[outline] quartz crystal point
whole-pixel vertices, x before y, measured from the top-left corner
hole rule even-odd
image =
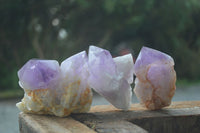
[[[66,116],[72,113],[85,112],[89,110],[91,104],[92,98],[92,93],[90,89],[87,84],[87,79],[88,75],[85,74],[87,70],[86,65],[87,57],[84,51],[80,53],[69,58],[62,62],[61,68],[57,61],[51,60],[31,60],[26,63],[18,72],[19,82],[20,86],[24,89],[25,92],[24,97],[21,102],[17,103],[17,107],[23,112],[40,114],[50,114],[58,116]],[[72,74],[76,71],[77,73]]]
[[[67,59],[61,63],[62,80],[62,84],[65,94],[63,94],[62,102],[60,103],[65,102],[62,104],[67,104],[67,108],[72,110],[73,113],[81,113],[89,111],[92,101],[92,92],[90,86],[89,86],[87,81],[88,81],[89,72],[88,71],[88,60],[87,55],[85,51],[83,51]]]
[[[172,98],[175,92],[176,86],[175,87],[176,77],[176,73],[174,69],[174,60],[168,55],[159,51],[150,48],[144,47],[143,47],[140,52],[135,64],[134,72],[136,76],[134,92],[142,104],[147,108],[151,110],[160,109],[163,107],[170,105],[171,101]]]
[[[59,82],[61,75],[60,68],[58,62],[54,60],[42,60],[32,59],[27,62],[18,72],[19,81],[19,85],[23,88],[25,93],[23,98],[21,102],[17,103],[16,105],[21,111],[26,112],[41,114],[53,114],[57,115],[58,111],[58,108],[53,108],[53,106],[57,101],[56,102],[54,98],[57,96],[55,94],[58,88],[60,83]]]
[[[57,85],[60,77],[60,70],[58,62],[54,60],[43,60],[31,59],[18,71],[19,83],[20,86],[24,89],[35,90],[40,89],[44,89],[49,88],[53,89],[58,86]]]
[[[89,73],[90,75],[88,81],[91,87],[97,92],[104,97],[113,105],[118,108],[126,110],[130,107],[132,94],[132,89],[130,85],[133,81],[133,59],[131,54],[119,57],[113,59],[109,51],[108,51],[94,46],[90,46],[89,49],[89,59],[88,63],[89,67]]]

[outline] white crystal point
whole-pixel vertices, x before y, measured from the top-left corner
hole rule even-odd
[[[174,69],[174,62],[172,58],[168,55],[159,51],[150,48],[144,47],[141,50],[139,55],[135,63],[135,67],[134,69],[136,76],[134,92],[142,104],[147,108],[151,110],[160,109],[171,104],[171,100],[175,92],[176,86],[175,87],[176,77],[176,73]]]
[[[87,85],[87,80],[89,75],[88,70],[88,66],[87,61],[88,63],[88,58],[86,52],[87,51],[83,51],[81,52],[76,54],[68,58],[61,63],[61,66],[60,66],[63,77],[65,84],[73,82],[79,80],[81,80],[83,86],[85,87],[83,87],[84,89]]]
[[[89,70],[90,75],[88,81],[91,87],[97,92],[104,97],[113,105],[118,108],[126,110],[130,107],[132,94],[130,83],[132,83],[133,71],[133,63],[132,56],[131,54],[113,59],[109,51],[99,48],[95,46],[90,46],[89,49],[89,58],[88,62]]]
[[[132,54],[129,54],[121,56],[114,58],[113,57],[115,64],[116,62],[118,72],[122,72],[124,77],[126,78],[129,84],[133,83],[133,79],[134,65],[133,61]]]
[[[89,74],[88,69],[88,58],[85,50],[81,52],[76,54],[68,58],[61,63],[62,81],[63,82],[62,85],[64,89],[69,90],[70,90],[71,95],[70,97],[66,97],[67,101],[71,102],[73,103],[69,103],[71,107],[72,108],[77,107],[76,113],[77,112],[85,112],[89,110],[92,100],[92,92],[90,87],[87,81],[88,81]]]

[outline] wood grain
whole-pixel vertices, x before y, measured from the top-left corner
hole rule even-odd
[[[21,133],[93,133],[97,132],[102,133],[133,133],[137,132],[142,133],[150,132],[155,133],[161,133],[181,132],[200,133],[200,101],[189,101],[185,102],[174,102],[168,107],[161,110],[151,111],[146,109],[139,104],[133,104],[129,111],[123,111],[115,108],[111,105],[107,105],[93,106],[90,111],[91,112],[79,114],[73,114],[69,117],[62,118],[53,116],[38,115],[21,113],[19,115],[19,124]]]

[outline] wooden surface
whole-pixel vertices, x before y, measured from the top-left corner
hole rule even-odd
[[[96,132],[103,133],[143,133],[147,132],[156,133],[170,133],[174,132],[179,133],[177,132],[185,133],[189,132],[190,133],[200,133],[200,101],[192,101],[190,102],[174,102],[168,107],[161,110],[151,111],[147,110],[138,104],[132,104],[130,111],[122,111],[117,109],[110,105],[106,105],[94,106],[90,109],[92,110],[88,113],[80,114],[74,114],[69,117],[61,118],[53,116],[38,115],[21,113],[19,115],[19,124],[21,133],[92,133]]]

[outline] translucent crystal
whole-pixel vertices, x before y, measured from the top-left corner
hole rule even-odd
[[[92,93],[87,83],[88,74],[87,69],[87,57],[85,52],[81,52],[69,58],[62,62],[61,67],[59,67],[58,61],[46,60],[31,60],[26,63],[18,72],[19,82],[20,86],[24,89],[25,92],[24,97],[21,102],[17,103],[17,107],[24,112],[40,114],[52,114],[58,116],[66,116],[72,113],[87,112],[90,108],[92,100]]]
[[[73,113],[87,112],[90,108],[92,100],[92,92],[89,85],[88,84],[88,78],[89,74],[88,69],[88,59],[87,55],[85,51],[83,51],[67,59],[61,63],[62,81],[62,85],[65,91],[66,89],[67,93],[63,94],[63,101],[61,102],[69,102],[69,107],[67,108],[71,108],[74,109]]]
[[[122,73],[124,78],[128,81],[129,84],[133,83],[133,78],[134,66],[133,59],[131,54],[126,54],[128,55],[125,55],[113,58],[115,63],[116,63],[117,68],[118,72],[121,72]]]
[[[116,107],[118,108],[127,110],[130,106],[131,103],[132,89],[130,85],[133,81],[133,59],[131,54],[120,57],[115,58],[113,59],[109,51],[108,51],[94,46],[90,46],[89,51],[89,59],[88,63],[89,67],[89,71],[90,75],[88,81],[91,87],[97,92],[104,97],[112,104]]]
[[[27,89],[33,90],[38,89],[52,89],[57,86],[60,76],[60,70],[58,62],[54,60],[43,60],[31,59],[18,71],[19,83],[22,88]]]
[[[91,87],[103,96],[116,107],[118,108],[127,110],[130,106],[131,103],[132,89],[130,85],[133,81],[133,59],[131,54],[130,54],[114,58],[113,59],[109,51],[94,46],[90,46],[89,51],[89,61],[85,51],[79,53],[68,58],[62,62],[60,66],[57,61],[53,60],[40,60],[34,59],[27,62],[18,72],[19,82],[20,86],[24,89],[25,94],[21,102],[17,103],[17,107],[23,112],[40,114],[50,114],[58,116],[66,116],[73,113],[87,112],[90,108],[92,100],[92,94]]]
[[[138,57],[135,63],[135,67],[134,69],[136,77],[137,77],[135,81],[135,86],[134,91],[136,95],[142,104],[147,108],[152,110],[157,109],[170,105],[171,101],[172,98],[175,92],[176,86],[175,87],[176,77],[176,73],[174,69],[174,60],[168,55],[159,51],[150,48],[144,47],[143,47],[140,52]]]

